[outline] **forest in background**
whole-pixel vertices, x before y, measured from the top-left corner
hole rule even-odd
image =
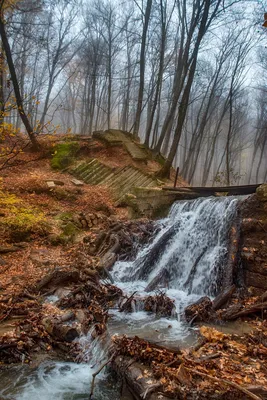
[[[266,31],[262,26],[264,12],[266,8],[264,1],[224,0],[65,0],[21,1],[3,0],[0,5],[1,62],[0,69],[0,84],[1,130],[3,144],[8,136],[10,144],[1,148],[0,157],[5,158],[22,150],[17,143],[17,138],[25,129],[33,141],[38,140],[38,136],[59,132],[87,135],[94,131],[115,128],[131,132],[135,138],[150,148],[155,157],[161,153],[166,159],[159,175],[168,177],[171,166],[179,166],[182,177],[190,183],[205,186],[220,184],[245,184],[267,181],[267,107],[266,96],[267,75]]]

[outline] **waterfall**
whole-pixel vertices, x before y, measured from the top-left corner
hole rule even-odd
[[[167,294],[176,299],[177,306],[181,309],[183,305],[204,295],[214,296],[219,292],[221,279],[227,266],[228,254],[229,234],[233,221],[236,216],[238,199],[234,197],[200,198],[195,200],[178,202],[173,205],[166,219],[158,221],[159,227],[159,232],[153,239],[149,245],[140,250],[134,262],[118,262],[113,268],[113,277],[118,285],[125,291],[138,290],[145,292],[165,287]]]
[[[138,335],[143,338],[174,347],[192,343],[196,340],[193,328],[189,327],[181,317],[184,308],[204,295],[215,296],[219,290],[221,279],[226,271],[228,260],[229,235],[233,221],[237,214],[238,199],[233,197],[223,197],[219,198],[208,198],[178,202],[173,205],[167,218],[157,222],[158,226],[157,233],[147,246],[141,249],[133,262],[117,262],[111,273],[117,286],[128,296],[135,292],[141,298],[162,289],[175,302],[176,312],[173,317],[161,317],[143,310],[143,302],[136,302],[133,312],[125,313],[116,308],[109,310],[108,331],[107,338],[114,334]],[[77,340],[80,350],[77,360],[81,364],[70,362],[45,361],[34,370],[24,365],[2,374],[0,388],[0,397],[6,400],[40,399],[45,400],[60,399],[88,399],[93,374],[106,358],[109,341],[93,339],[90,332]],[[104,370],[98,375],[94,398],[104,400],[120,398],[118,387],[110,384]]]

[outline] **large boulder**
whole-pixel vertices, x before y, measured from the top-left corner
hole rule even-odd
[[[263,184],[257,188],[256,192],[258,199],[262,202],[267,202],[267,184]]]

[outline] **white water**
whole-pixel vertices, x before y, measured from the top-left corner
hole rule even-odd
[[[147,295],[146,288],[161,271],[165,270],[167,277],[167,287],[163,288],[164,292],[172,299],[174,299],[178,315],[177,319],[159,318],[140,310],[130,314],[114,311],[111,326],[112,333],[119,333],[136,334],[146,338],[153,338],[161,342],[179,344],[189,337],[189,329],[180,319],[179,314],[188,304],[193,302],[205,295],[214,296],[219,289],[218,284],[219,279],[227,265],[228,245],[229,232],[233,219],[236,215],[236,207],[238,200],[232,197],[213,198],[215,197],[181,202],[174,204],[167,218],[158,222],[160,228],[159,232],[150,244],[146,248],[141,249],[134,262],[116,262],[112,274],[116,285],[120,287],[124,293],[129,294],[136,292],[142,296]]]
[[[104,363],[107,358],[107,349],[100,344],[98,340],[92,340],[89,332],[87,336],[84,336],[77,340],[80,347],[79,363],[71,362],[46,361],[42,363],[36,368],[30,368],[29,366],[23,365],[1,373],[0,384],[0,399],[11,400],[84,400],[88,400],[91,389],[91,384],[94,372]],[[97,377],[93,398],[99,400],[119,400],[119,390],[109,378],[104,369]]]
[[[118,309],[110,310],[109,334],[119,334],[138,335],[144,338],[175,346],[193,340],[192,330],[179,318],[185,306],[204,295],[214,295],[218,288],[218,278],[226,266],[227,254],[228,236],[231,223],[236,214],[237,198],[208,198],[176,203],[172,208],[167,218],[158,222],[159,226],[159,232],[148,246],[140,250],[134,262],[117,262],[112,272],[116,285],[129,295],[136,291],[141,295],[147,295],[146,288],[163,268],[167,271],[168,288],[164,288],[165,293],[175,301],[177,316],[172,318],[160,318],[151,313],[144,312],[140,304],[136,304],[135,313],[120,313]],[[92,375],[106,359],[106,347],[96,341],[92,341],[90,334],[79,339],[81,350],[78,363],[47,361],[35,369],[23,366],[1,373],[0,384],[0,398],[7,400],[61,400],[88,399],[91,387]],[[103,400],[111,399],[115,400],[120,398],[118,391],[110,384],[104,370],[97,378],[94,399]],[[192,277],[189,283],[188,276]]]

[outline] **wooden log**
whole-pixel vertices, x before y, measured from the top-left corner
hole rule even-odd
[[[246,389],[248,390],[252,393],[258,396],[260,396],[261,399],[266,400],[267,398],[267,388],[259,385],[250,385],[252,386],[247,386]]]
[[[222,279],[221,287],[222,289],[230,287],[233,285],[234,272],[237,265],[238,257],[238,252],[240,241],[240,232],[238,219],[236,219],[233,223],[230,232],[229,240],[228,253],[228,259],[226,264],[226,268],[224,271]]]
[[[21,250],[21,248],[16,246],[8,246],[10,247],[4,246],[0,246],[0,253],[3,254],[9,253],[12,252],[16,252],[20,250]]]
[[[255,313],[262,313],[266,316],[264,318],[266,317],[267,309],[267,302],[263,302],[265,303],[258,303],[248,307],[247,307],[243,309],[242,310],[240,305],[238,310],[238,308],[234,308],[234,306],[230,309],[229,309],[224,313],[222,315],[223,318],[229,320],[233,320],[242,317],[248,316]]]
[[[245,273],[245,277],[246,285],[249,286],[260,288],[266,290],[267,290],[267,280],[265,275],[263,275],[246,270]]]
[[[59,270],[57,269],[47,275],[43,278],[36,284],[35,289],[37,291],[39,291],[43,289],[49,285],[52,284],[55,286],[59,286],[61,284],[68,282],[78,282],[80,277],[78,271],[71,271]]]
[[[247,260],[243,263],[245,270],[246,270],[252,273],[263,275],[262,279],[265,279],[267,282],[267,266],[263,259],[261,262],[254,260]],[[248,274],[247,278],[254,281],[254,280],[258,279],[257,278],[249,273]]]
[[[227,192],[228,194],[235,195],[239,195],[252,194],[256,192],[256,189],[262,184],[257,184],[253,185],[247,185],[233,186],[211,187],[184,187],[180,188],[166,187],[161,188],[164,190],[177,191],[177,192],[185,190],[196,192],[203,195],[206,194],[210,194],[210,193],[214,195],[217,193],[222,192]]]
[[[213,310],[215,311],[221,308],[222,308],[223,305],[227,303],[227,302],[232,296],[235,291],[236,288],[235,285],[230,286],[232,287],[226,289],[223,291],[213,300],[212,305]]]
[[[102,268],[107,270],[107,271],[111,269],[117,260],[117,255],[114,253],[107,252],[101,259],[99,263],[99,268],[102,269]]]
[[[195,322],[206,321],[210,318],[212,310],[212,303],[209,297],[201,297],[197,302],[192,304],[185,308],[184,313],[187,321],[191,323]]]
[[[143,372],[148,369],[143,365],[139,363],[132,360],[131,358],[122,356],[118,356],[113,360],[111,365],[117,374],[121,377],[123,382],[128,388],[135,399],[139,399],[154,400],[168,400],[168,398],[159,392],[162,386],[158,380],[151,378],[150,374]]]
[[[72,342],[75,338],[79,337],[79,334],[76,328],[70,325],[67,325],[63,323],[66,322],[75,317],[75,315],[73,312],[69,312],[57,318],[51,318],[47,317],[43,318],[42,323],[45,329],[51,336],[60,341]]]
[[[236,319],[231,317],[235,315],[242,309],[242,308],[241,304],[235,304],[231,306],[224,311],[222,312],[221,317],[223,320],[227,320]]]
[[[124,303],[123,302],[119,308],[119,311],[122,312],[131,312],[132,310],[132,308],[131,303],[134,298],[135,293],[136,294],[136,290]]]
[[[262,297],[259,299],[263,302],[267,301],[267,291],[265,292],[260,296]]]

